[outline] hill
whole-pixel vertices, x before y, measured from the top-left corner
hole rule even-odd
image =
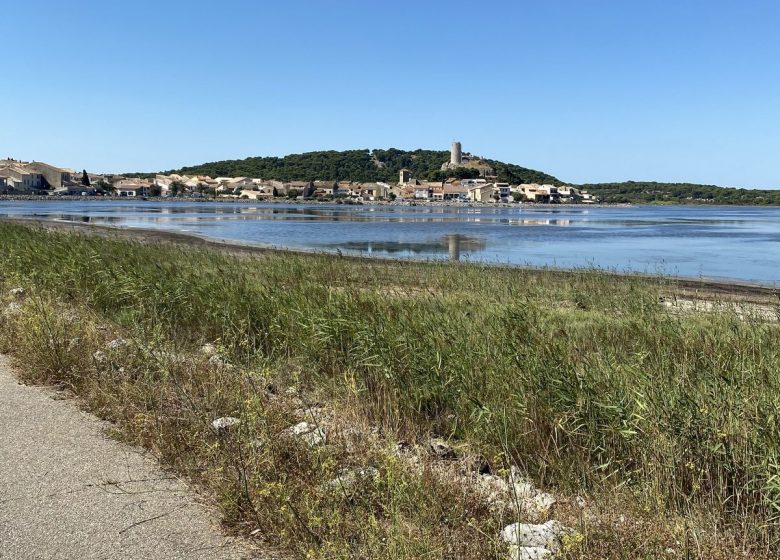
[[[164,172],[188,175],[231,176],[245,176],[286,181],[299,180],[348,180],[362,182],[397,182],[400,169],[409,169],[414,177],[427,180],[439,180],[449,177],[469,178],[477,175],[477,170],[465,168],[442,172],[441,165],[449,160],[449,151],[421,150],[409,151],[392,148],[388,149],[364,149],[340,151],[319,151],[276,157],[251,157],[239,160],[225,160],[184,167]],[[591,192],[604,203],[619,203],[660,204],[669,203],[747,205],[780,205],[780,190],[757,190],[685,183],[639,182],[627,182],[582,184],[578,186]],[[495,160],[485,160],[495,171],[499,181],[515,184],[524,183],[536,183],[560,185],[565,183],[550,174],[516,165]]]
[[[369,150],[321,151],[287,155],[283,157],[251,157],[240,160],[226,160],[185,167],[165,172],[191,175],[228,176],[245,176],[286,181],[299,180],[348,180],[364,182],[378,181],[397,182],[401,168],[409,169],[414,177],[427,180],[437,180],[453,176],[467,178],[476,176],[476,169],[462,169],[445,173],[440,170],[443,163],[449,161],[449,151],[421,150],[407,151],[391,148]],[[550,175],[516,165],[488,160],[497,172],[499,180],[512,183],[527,182],[562,184],[560,180]]]

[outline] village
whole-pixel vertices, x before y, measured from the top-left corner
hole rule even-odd
[[[415,178],[407,168],[400,171],[397,183],[311,180],[313,181],[285,181],[247,177],[214,177],[199,175],[159,174],[153,177],[131,177],[113,174],[99,174],[58,167],[42,162],[27,162],[11,159],[0,160],[0,195],[35,196],[108,196],[140,199],[153,197],[266,201],[281,199],[354,202],[403,201],[413,203],[424,202],[473,203],[505,203],[592,204],[598,202],[592,194],[572,186],[559,186],[547,184],[511,184],[498,181],[492,169],[483,159],[462,152],[460,142],[452,142],[450,161],[442,165],[443,172],[464,168],[477,170],[480,177],[464,179],[453,177],[438,182]]]

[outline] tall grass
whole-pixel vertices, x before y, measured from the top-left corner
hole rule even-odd
[[[0,268],[5,286],[24,285],[54,302],[75,304],[143,340],[179,350],[193,349],[205,341],[218,341],[228,359],[243,371],[270,371],[295,362],[301,384],[354,404],[366,418],[390,432],[412,439],[431,433],[464,441],[499,465],[522,465],[540,483],[566,493],[598,493],[621,487],[658,515],[710,511],[718,527],[766,550],[775,550],[780,504],[780,327],[766,318],[726,311],[690,314],[671,313],[658,304],[660,294],[675,287],[668,281],[614,276],[594,271],[567,273],[505,269],[465,264],[370,262],[315,255],[265,254],[252,258],[185,246],[153,245],[0,225]],[[165,413],[165,402],[154,406]]]

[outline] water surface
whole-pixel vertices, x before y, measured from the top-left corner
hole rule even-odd
[[[454,259],[563,268],[588,267],[678,276],[730,279],[768,284],[780,283],[780,208],[688,206],[584,207],[548,206],[533,207],[353,205],[116,201],[1,201],[0,216],[7,216],[81,222],[131,228],[145,228],[190,233],[217,239],[267,246],[385,257],[425,259]]]

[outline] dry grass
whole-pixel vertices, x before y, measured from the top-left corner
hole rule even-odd
[[[17,358],[30,380],[61,383],[74,391],[90,410],[113,421],[122,437],[153,450],[168,466],[200,483],[221,505],[226,524],[307,558],[498,558],[504,553],[496,534],[516,513],[487,508],[460,476],[441,476],[436,459],[422,455],[413,467],[393,452],[396,441],[424,442],[432,434],[459,442],[464,455],[482,455],[497,474],[516,464],[562,498],[553,515],[581,531],[583,542],[571,542],[567,555],[588,558],[771,558],[776,552],[780,503],[778,432],[780,345],[778,325],[762,316],[716,308],[704,313],[670,313],[658,300],[670,283],[587,272],[572,274],[504,270],[474,265],[375,263],[317,256],[269,255],[260,260],[168,245],[145,245],[3,225],[0,265],[2,291],[21,285],[28,290],[20,310],[4,314],[0,344]],[[312,448],[282,432],[303,419],[324,423],[329,442]],[[378,476],[362,477],[349,490],[329,483],[344,469],[375,467]],[[210,421],[227,415],[242,419],[229,438],[216,435]],[[203,342],[215,342],[220,361],[198,351]],[[119,335],[131,342],[110,351],[105,345]],[[577,493],[586,496],[587,510],[572,505]]]

